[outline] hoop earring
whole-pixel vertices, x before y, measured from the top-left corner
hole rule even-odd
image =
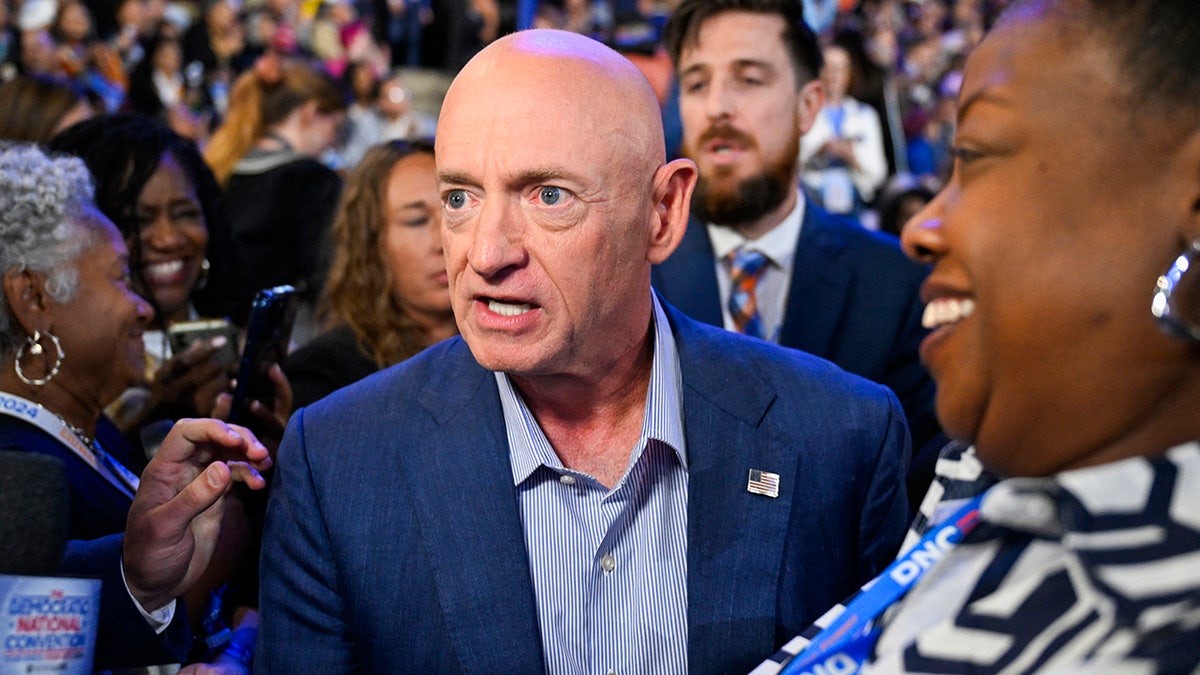
[[[1171,336],[1200,343],[1200,324],[1181,315],[1177,302],[1177,293],[1181,296],[1190,293],[1192,298],[1199,297],[1196,278],[1190,279],[1191,288],[1180,291],[1188,271],[1200,262],[1200,239],[1195,239],[1174,261],[1166,272],[1158,278],[1151,306],[1151,312],[1162,330]]]
[[[23,383],[32,386],[42,386],[48,383],[58,374],[65,355],[58,338],[47,330],[44,334],[36,329],[17,350],[14,362],[14,369],[17,376]],[[41,356],[44,352],[41,341],[43,335],[51,341],[56,353],[56,360],[44,378],[29,378],[22,372],[21,361],[25,356],[26,348],[32,356]]]

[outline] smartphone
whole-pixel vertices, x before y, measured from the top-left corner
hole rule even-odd
[[[268,375],[269,368],[277,363],[282,366],[285,361],[299,298],[294,287],[285,285],[259,291],[252,302],[245,343],[240,361],[229,421],[253,427],[250,423],[252,419],[249,408],[251,402],[257,400],[266,405],[271,405],[274,395],[274,387]]]
[[[238,328],[225,318],[183,321],[170,324],[167,329],[169,344],[173,354],[179,355],[197,341],[207,341],[220,335],[226,338],[226,343],[213,354],[217,361],[223,367],[229,367],[235,364],[238,358],[237,344],[238,338]]]

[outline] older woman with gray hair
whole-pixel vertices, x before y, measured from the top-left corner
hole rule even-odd
[[[56,457],[65,467],[70,508],[69,539],[88,540],[71,549],[62,563],[64,572],[104,576],[105,587],[119,590],[103,599],[95,665],[99,669],[181,662],[188,654],[187,612],[173,603],[183,593],[203,596],[223,580],[210,580],[217,558],[227,556],[225,496],[234,480],[260,490],[266,483],[257,470],[271,466],[267,451],[247,429],[209,420],[185,420],[175,425],[149,467],[132,452],[115,426],[102,415],[104,405],[144,378],[142,334],[155,312],[131,287],[128,253],[123,236],[95,205],[92,179],[81,159],[49,156],[33,145],[0,143],[0,275],[3,297],[0,307],[0,450]],[[154,611],[154,623],[142,618]]]
[[[0,309],[0,449],[20,449],[57,457],[66,464],[71,506],[70,537],[83,540],[122,532],[144,460],[138,461],[114,426],[101,415],[104,405],[144,378],[142,332],[154,314],[149,304],[130,288],[127,250],[123,237],[93,203],[93,182],[82,161],[72,158],[50,158],[30,145],[8,144],[0,146],[0,270],[4,297]]]

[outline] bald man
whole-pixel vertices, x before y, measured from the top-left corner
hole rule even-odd
[[[647,82],[628,61],[594,41],[567,32],[529,31],[502,38],[478,54],[456,78],[443,104],[436,149],[450,292],[461,335],[296,413],[279,454],[263,551],[261,671],[270,672],[680,673],[745,671],[892,560],[908,513],[903,486],[908,434],[894,394],[810,356],[692,322],[651,292],[650,268],[670,255],[683,233],[697,170],[690,160],[665,161],[657,103]]]

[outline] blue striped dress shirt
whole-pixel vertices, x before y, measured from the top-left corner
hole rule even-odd
[[[586,674],[685,673],[687,669],[687,456],[683,432],[682,383],[673,334],[656,296],[654,300],[654,352],[641,433],[622,479],[609,491],[588,474],[566,469],[506,375],[497,374],[526,547],[529,555],[546,670],[553,674]]]

